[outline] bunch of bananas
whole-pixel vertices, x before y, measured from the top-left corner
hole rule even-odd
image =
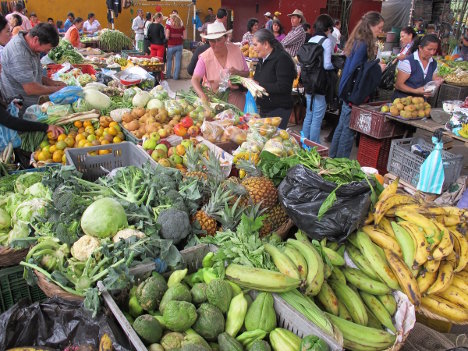
[[[381,193],[373,212],[369,216],[364,227],[355,235],[350,237],[349,241],[358,245],[361,251],[372,265],[373,272],[367,272],[370,278],[375,273],[380,280],[393,289],[398,288],[405,293],[414,305],[430,317],[461,324],[468,324],[468,241],[465,234],[468,228],[468,212],[454,207],[433,207],[411,196],[397,193],[398,178]],[[364,236],[375,246],[373,256],[369,255],[361,245]]]
[[[460,136],[462,136],[464,138],[468,139],[468,123],[466,124],[462,124],[462,128],[459,131]]]

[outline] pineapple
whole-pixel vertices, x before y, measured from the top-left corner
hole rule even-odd
[[[218,185],[225,179],[225,176],[219,159],[217,155],[212,151],[208,150],[205,157],[202,158],[202,162],[208,174],[208,178]]]
[[[249,195],[245,187],[240,182],[239,178],[233,177],[228,177],[221,185],[224,189],[229,190],[233,196],[229,203],[230,206],[233,206],[238,199],[240,199],[240,207],[247,207],[251,202],[249,198]]]
[[[201,154],[200,150],[194,147],[190,146],[186,150],[185,158],[186,162],[187,171],[184,176],[186,178],[194,178],[203,181],[207,181],[208,179],[207,173],[203,171],[203,167],[201,163]]]
[[[213,192],[207,204],[204,205],[200,210],[196,212],[191,221],[198,221],[200,225],[201,229],[205,231],[207,235],[212,236],[216,235],[217,227],[217,221],[215,217],[220,210],[224,208],[226,203],[231,199],[231,195],[229,191],[225,191],[219,186],[214,193]]]
[[[266,212],[265,213],[265,218],[263,222],[263,227],[261,228],[259,233],[261,237],[268,235],[277,229],[287,221],[288,217],[286,213],[279,203],[278,203]]]
[[[219,212],[216,216],[218,221],[221,225],[218,231],[226,231],[228,230],[235,231],[237,226],[240,221],[245,209],[242,205],[242,198],[238,198],[232,206],[226,202],[224,208],[224,209]]]

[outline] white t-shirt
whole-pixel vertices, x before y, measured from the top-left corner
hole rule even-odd
[[[94,33],[98,31],[100,26],[100,23],[95,19],[92,24],[91,22],[90,24],[89,20],[85,21],[83,25],[83,31],[88,32]]]
[[[411,65],[408,59],[407,59],[400,61],[398,64],[397,69],[405,73],[410,74],[411,74]],[[424,78],[425,78],[428,72],[429,67],[434,58],[430,58],[426,68],[424,68],[421,61],[420,60],[419,55],[417,50],[413,54],[414,59],[419,63],[422,70],[423,70]],[[438,67],[437,67],[434,73],[435,75],[438,71]]]
[[[339,45],[340,44],[341,36],[340,30],[338,28],[334,27],[333,30],[332,35],[335,39],[337,44]]]
[[[132,25],[132,29],[135,33],[135,39],[138,40],[143,40],[144,36],[144,28],[145,20],[143,19],[139,16],[138,16],[133,20]],[[142,28],[140,30],[140,27],[144,27]]]

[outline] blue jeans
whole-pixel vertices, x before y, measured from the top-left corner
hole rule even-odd
[[[316,143],[320,143],[320,134],[322,121],[324,117],[326,110],[327,105],[326,100],[324,95],[314,95],[312,101],[312,95],[306,93],[306,99],[307,103],[306,110],[306,115],[304,121],[302,130],[304,137]]]
[[[176,46],[172,46],[167,48],[167,52],[166,73],[166,78],[171,78],[172,68],[172,60],[174,54],[175,56],[175,65],[174,70],[173,79],[178,80],[179,78],[181,63],[181,61],[183,45],[178,45]]]
[[[342,109],[338,124],[334,133],[333,139],[329,151],[329,156],[333,158],[349,158],[352,149],[354,138],[355,132],[349,128],[351,112],[352,109],[347,103],[343,102]]]

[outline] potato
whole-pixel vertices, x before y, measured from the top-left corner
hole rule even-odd
[[[134,118],[132,114],[129,112],[122,114],[122,121],[127,123],[131,122]]]
[[[138,121],[134,120],[133,121],[127,124],[127,129],[130,131],[135,131],[135,130],[139,129],[140,125]]]
[[[151,125],[146,125],[145,132],[146,130],[146,134],[147,133],[157,132],[159,129],[156,124],[149,124]]]
[[[146,113],[146,109],[142,108],[135,108],[132,110],[132,114],[133,112],[137,117],[141,117]]]

